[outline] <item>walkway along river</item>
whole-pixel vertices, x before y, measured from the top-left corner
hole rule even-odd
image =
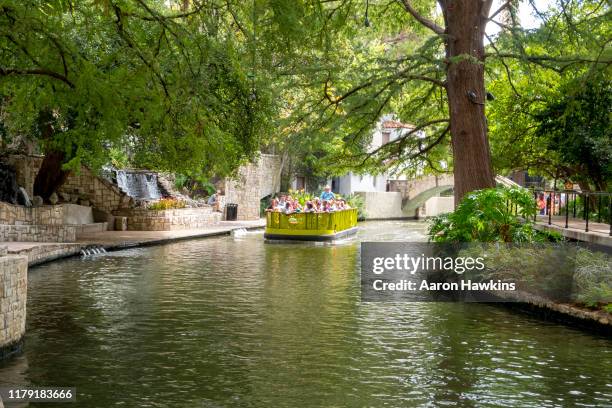
[[[24,354],[0,365],[0,384],[77,387],[77,404],[66,403],[66,407],[227,407],[415,406],[427,404],[458,406],[604,406],[612,402],[612,342],[606,338],[535,319],[497,307],[480,304],[422,303],[361,303],[359,297],[359,240],[423,240],[423,224],[415,222],[366,222],[355,239],[334,246],[318,244],[264,244],[262,233],[180,242],[156,247],[134,248],[84,260],[73,258],[32,268],[29,275],[28,323]]]

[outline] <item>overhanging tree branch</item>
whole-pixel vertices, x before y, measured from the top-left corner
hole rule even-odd
[[[444,28],[441,27],[431,20],[420,14],[412,5],[410,0],[401,0],[401,2],[408,13],[412,15],[417,21],[434,32],[439,35],[443,35],[445,32]]]
[[[26,69],[8,68],[4,68],[0,67],[0,76],[19,75],[32,75],[47,76],[61,81],[68,85],[71,89],[75,87],[73,83],[65,76],[59,73],[50,70],[44,69]]]
[[[448,123],[450,119],[444,118],[442,119],[438,119],[432,120],[417,126],[399,137],[388,143],[384,144],[370,152],[364,153],[366,157],[364,158],[359,166],[364,166],[366,162],[378,153],[384,150],[388,150],[391,146],[400,145],[409,137],[422,130],[430,126],[441,123]],[[436,140],[426,147],[419,150],[413,158],[430,150],[436,145],[440,143],[450,129],[447,125],[446,129]]]
[[[505,9],[512,6],[512,3],[516,0],[507,0],[503,5],[499,7],[496,11],[489,16],[488,19],[492,19],[495,17]]]

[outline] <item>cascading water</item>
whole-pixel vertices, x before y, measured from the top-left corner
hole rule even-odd
[[[116,176],[118,187],[131,197],[138,199],[151,200],[155,200],[161,198],[161,194],[158,186],[157,175],[156,173],[138,171],[122,170],[116,170]]]

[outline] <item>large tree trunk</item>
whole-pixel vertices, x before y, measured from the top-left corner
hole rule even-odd
[[[454,186],[455,206],[468,193],[473,190],[494,187],[495,183],[491,165],[490,152],[487,135],[487,127],[484,108],[486,97],[484,82],[484,31],[491,2],[486,0],[441,0],[441,4],[445,18],[447,39],[446,48],[448,62],[447,69],[447,88],[454,167]]]
[[[65,157],[64,152],[47,148],[43,161],[34,181],[33,194],[42,197],[45,202],[48,202],[50,196],[54,192],[64,183],[69,173],[61,168],[64,163]],[[51,111],[46,111],[40,113],[39,120],[39,129],[41,133],[41,138],[45,144],[52,139],[54,133],[53,118]]]

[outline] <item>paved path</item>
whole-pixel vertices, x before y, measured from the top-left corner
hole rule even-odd
[[[251,221],[222,221],[218,224],[208,228],[170,231],[107,231],[81,235],[76,243],[50,243],[28,242],[0,242],[0,246],[6,246],[9,253],[27,255],[31,266],[52,260],[74,255],[80,253],[81,248],[92,246],[102,246],[108,250],[114,250],[131,247],[163,244],[180,240],[211,237],[230,234],[232,230],[244,228],[249,229],[257,229],[265,227],[265,219]]]
[[[573,219],[570,217],[568,221],[568,228],[565,228],[565,216],[552,216],[551,225],[548,225],[548,216],[537,216],[536,228],[543,230],[550,230],[558,232],[568,238],[588,242],[595,243],[607,246],[612,247],[612,236],[609,235],[610,231],[610,225],[608,224],[589,221],[589,232],[585,232],[585,221],[582,219]]]
[[[209,228],[168,231],[107,231],[81,235],[77,241],[77,243],[85,245],[99,245],[103,246],[107,249],[114,249],[126,247],[160,244],[180,240],[223,235],[227,235],[233,230],[242,228],[251,229],[261,228],[265,226],[265,219],[253,221],[223,221]]]

